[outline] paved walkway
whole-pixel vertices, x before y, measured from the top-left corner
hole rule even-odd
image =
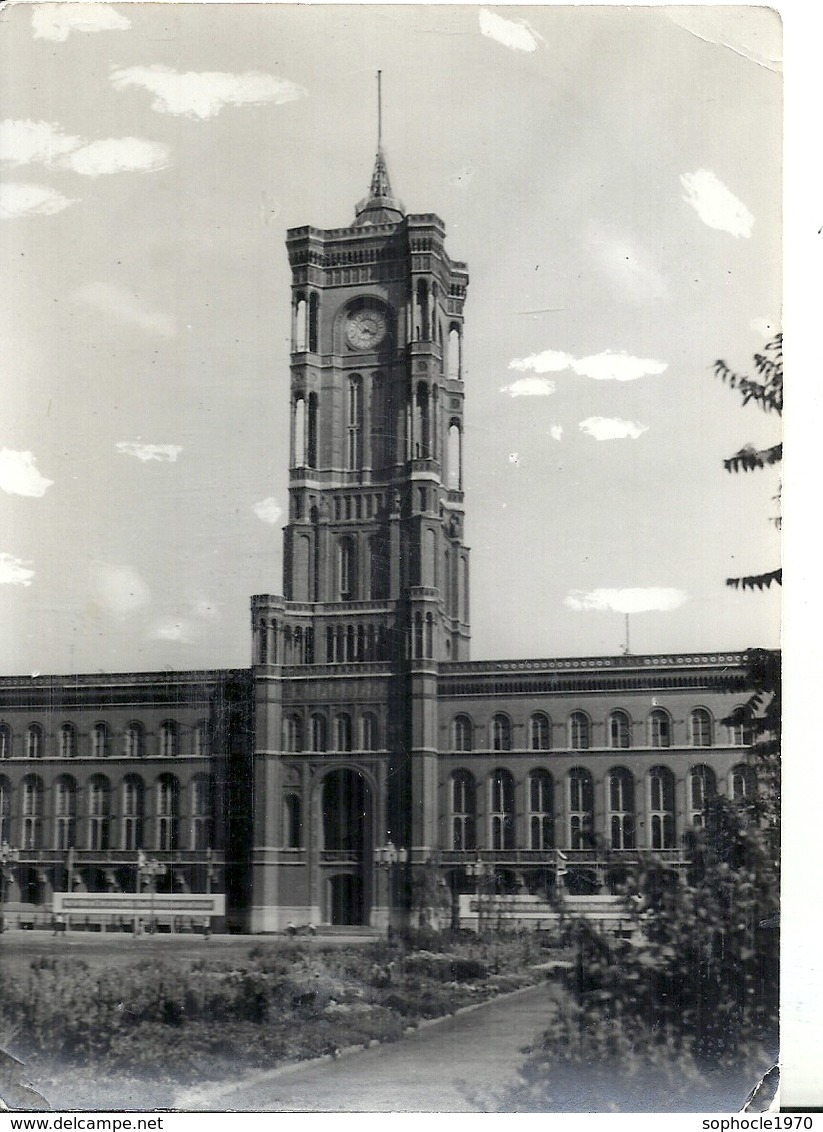
[[[523,1047],[536,1038],[546,1026],[550,991],[541,984],[428,1026],[399,1042],[383,1045],[334,1060],[259,1074],[252,1083],[188,1090],[176,1097],[175,1107],[200,1110],[380,1112],[403,1111],[438,1112],[475,1112],[493,1104],[493,1099],[516,1075],[525,1058]]]

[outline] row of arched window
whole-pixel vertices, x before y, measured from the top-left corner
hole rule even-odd
[[[632,747],[670,748],[674,741],[672,716],[665,709],[655,708],[639,726],[624,710],[613,710],[605,721],[605,743],[599,744],[613,749],[626,749]],[[555,746],[554,733],[562,728],[562,737],[558,749],[587,750],[593,746],[593,722],[587,713],[578,710],[572,712],[563,724],[555,724],[545,712],[536,712],[527,720],[525,749],[536,751],[550,750]],[[697,707],[690,712],[688,719],[688,744],[694,747],[710,747],[719,742],[731,746],[745,746],[751,743],[750,729],[742,723],[724,726],[722,735],[718,733],[719,726],[707,708]],[[452,751],[469,752],[476,749],[479,729],[467,714],[459,714],[452,721]],[[500,711],[492,717],[488,729],[489,747],[495,751],[514,750],[512,719]]]
[[[330,719],[324,714],[317,712],[310,714],[306,725],[302,716],[296,713],[286,714],[282,724],[282,751],[294,753],[306,750],[317,753],[329,751],[340,752],[349,752],[353,750],[372,751],[382,749],[380,730],[377,716],[371,712],[363,712],[355,719],[347,712],[338,713]]]
[[[102,757],[117,755],[130,758],[151,755],[170,757],[182,755],[205,757],[211,755],[211,724],[207,721],[200,721],[185,735],[186,730],[175,720],[165,720],[159,727],[155,743],[148,740],[154,738],[140,721],[130,721],[121,732],[113,731],[106,722],[95,723],[88,734],[81,732],[74,723],[66,722],[60,725],[52,739],[40,723],[30,723],[16,743],[10,724],[0,724],[0,759],[15,757],[38,759],[53,755],[64,758],[85,756]]]
[[[588,768],[574,766],[560,784],[544,767],[530,772],[526,781],[526,846],[516,844],[515,778],[509,770],[500,767],[492,771],[485,781],[486,846],[481,845],[478,798],[483,785],[465,768],[454,771],[449,781],[450,801],[451,849],[472,850],[484,847],[497,850],[570,848],[574,850],[592,848],[597,833],[613,849],[667,849],[676,847],[675,775],[665,766],[651,767],[643,781],[637,781],[629,769],[618,766],[608,770],[605,780],[605,829],[595,830],[594,779]],[[719,792],[716,773],[705,764],[690,767],[686,785],[686,826],[693,828],[702,827],[706,803]],[[756,791],[756,777],[752,767],[741,763],[729,773],[728,793],[736,801],[752,800]],[[642,808],[646,819],[645,844],[639,844],[638,812]],[[557,814],[562,813],[562,819],[556,827]]]
[[[65,851],[73,847],[93,851],[152,849],[160,851],[183,850],[204,850],[212,846],[214,780],[206,774],[195,775],[184,790],[176,776],[164,773],[148,786],[139,775],[128,774],[117,787],[103,774],[92,775],[81,787],[71,775],[60,775],[48,790],[39,775],[27,774],[15,791],[8,780],[0,775],[0,842],[7,841],[25,850],[51,849]]]

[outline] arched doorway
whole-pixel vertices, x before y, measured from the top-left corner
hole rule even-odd
[[[335,869],[327,880],[327,918],[333,925],[366,925],[369,921],[371,898],[370,888],[372,836],[372,792],[366,779],[358,770],[340,768],[330,772],[324,779],[321,794],[323,834],[322,861]]]

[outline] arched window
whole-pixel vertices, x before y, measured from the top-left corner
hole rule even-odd
[[[213,780],[207,774],[198,774],[192,779],[190,788],[191,804],[191,850],[202,851],[209,849],[212,845]]]
[[[161,757],[173,757],[178,755],[178,727],[175,721],[167,720],[162,723],[160,728],[159,743],[159,753]]]
[[[6,724],[0,724],[0,760],[10,758],[12,754],[12,735],[11,728]]]
[[[649,772],[649,808],[651,843],[651,849],[666,849],[675,847],[674,775],[667,767],[655,766]]]
[[[553,847],[553,783],[551,775],[544,768],[530,772],[529,779],[529,812],[530,846],[531,850],[546,850]]]
[[[292,442],[293,464],[295,468],[303,468],[306,463],[306,401],[302,392],[295,396],[293,404]]]
[[[733,722],[727,725],[728,742],[730,746],[749,746],[753,740],[752,729],[746,718],[746,709],[742,706],[737,706],[730,715]]]
[[[28,726],[26,733],[26,755],[27,759],[35,759],[42,758],[44,754],[44,735],[42,727],[35,723]]]
[[[551,725],[548,716],[541,711],[532,715],[529,722],[529,746],[532,751],[545,751],[550,749],[551,743]]]
[[[88,846],[91,851],[107,851],[110,847],[110,785],[108,779],[102,775],[93,775],[89,782],[88,791]]]
[[[512,740],[511,720],[504,713],[499,713],[493,716],[491,723],[491,730],[492,750],[497,751],[507,751],[511,750]]]
[[[143,832],[143,825],[145,813],[145,789],[142,780],[136,775],[127,775],[123,781],[122,794],[122,849],[133,851],[144,847]]]
[[[295,297],[293,324],[293,333],[292,337],[293,343],[292,349],[297,352],[303,352],[306,350],[307,336],[307,305],[304,293],[298,293]]]
[[[131,721],[126,727],[124,734],[124,755],[127,757],[142,757],[144,753],[144,730],[142,724],[136,721]]]
[[[690,731],[691,745],[695,747],[708,747],[712,745],[712,717],[708,710],[701,708],[695,708],[690,715]]]
[[[212,752],[212,733],[210,721],[204,720],[200,720],[195,726],[193,733],[193,754],[197,757],[209,757]]]
[[[77,756],[77,734],[74,725],[70,723],[65,723],[61,725],[58,735],[58,753],[61,758],[68,758]]]
[[[628,714],[621,710],[616,710],[610,713],[608,722],[610,747],[614,749],[625,749],[631,747],[631,726]]]
[[[318,437],[318,396],[313,392],[308,395],[306,431],[306,465],[310,468],[317,468]]]
[[[671,721],[668,712],[662,709],[655,709],[650,714],[648,722],[649,746],[656,748],[669,748],[671,744]]]
[[[490,800],[489,809],[491,847],[496,850],[511,850],[515,848],[514,778],[508,770],[499,768],[492,772],[489,781]]]
[[[342,752],[348,752],[352,750],[352,726],[351,717],[346,713],[339,713],[335,719],[335,738],[336,742],[335,749]]]
[[[736,802],[750,802],[754,799],[756,792],[756,777],[753,767],[745,764],[739,764],[732,769],[730,776],[730,796]]]
[[[447,373],[449,378],[453,380],[459,380],[461,376],[461,357],[460,359],[461,347],[460,330],[458,324],[452,323],[449,328],[448,339],[448,358]]]
[[[313,291],[309,293],[308,314],[308,352],[317,352],[318,348],[319,306],[319,297],[317,293]]]
[[[44,787],[42,779],[36,775],[27,775],[22,781],[22,848],[26,850],[42,849],[42,826]]]
[[[573,750],[586,750],[590,748],[590,722],[588,717],[583,711],[577,711],[570,714],[568,727],[569,737],[569,747]]]
[[[10,827],[11,821],[12,791],[10,782],[5,776],[0,776],[0,844],[10,842],[11,838],[11,831]]]
[[[608,824],[611,849],[635,849],[635,803],[634,778],[630,771],[623,767],[617,767],[610,771],[608,777],[608,801],[609,811]]]
[[[377,720],[374,714],[370,712],[365,712],[361,719],[361,749],[365,751],[374,751],[379,748],[378,737],[378,727]]]
[[[468,716],[464,715],[457,715],[453,722],[453,751],[462,753],[471,751],[473,746],[473,730],[472,723]]]
[[[340,600],[345,601],[354,600],[356,595],[356,554],[354,541],[348,535],[339,539],[338,548],[338,562],[339,594]]]
[[[75,846],[76,840],[77,787],[74,779],[68,776],[60,776],[54,784],[54,817],[55,821],[54,842],[54,848],[58,851],[66,851]]]
[[[283,846],[287,849],[300,849],[302,845],[302,818],[300,797],[295,793],[289,792],[284,795],[283,818]]]
[[[592,847],[592,837],[594,813],[594,801],[593,780],[589,771],[581,766],[570,769],[568,776],[569,842],[570,849],[586,849]]]
[[[292,753],[300,752],[303,748],[302,735],[302,720],[297,714],[291,714],[284,717],[283,722],[283,742],[282,746],[284,751]]]
[[[353,375],[348,381],[347,400],[347,468],[351,470],[359,470],[362,465],[362,383],[359,375]]]
[[[717,792],[715,772],[709,767],[704,765],[692,766],[689,772],[688,785],[688,799],[689,821],[694,828],[702,828],[705,824],[705,815],[706,807]]]
[[[446,467],[447,477],[446,485],[449,490],[462,491],[462,431],[459,421],[452,419],[449,425]]]
[[[429,386],[424,382],[419,382],[417,387],[415,403],[416,413],[416,440],[415,457],[428,458],[431,454],[431,420]]]
[[[315,753],[324,753],[327,749],[327,728],[325,716],[319,713],[315,713],[311,715],[310,724],[310,743],[311,751]]]
[[[476,810],[476,784],[473,776],[465,770],[459,770],[452,774],[451,781],[452,849],[457,850],[472,850],[476,849],[475,834]]]
[[[108,756],[109,752],[109,735],[107,725],[103,722],[98,722],[93,726],[90,737],[91,755],[96,758],[103,758]]]
[[[156,848],[160,851],[172,851],[178,849],[180,787],[176,777],[169,774],[163,774],[158,778],[156,787],[157,807],[157,825]]]

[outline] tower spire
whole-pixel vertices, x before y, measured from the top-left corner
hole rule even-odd
[[[368,196],[359,202],[355,209],[355,226],[398,222],[404,216],[404,205],[393,195],[386,161],[382,146],[382,70],[377,70],[377,151]]]

